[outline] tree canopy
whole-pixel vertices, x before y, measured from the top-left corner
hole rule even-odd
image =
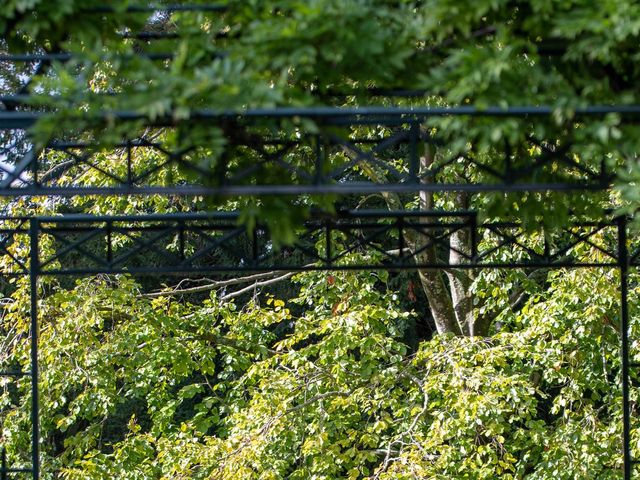
[[[243,112],[298,107],[364,108],[370,106],[406,108],[550,106],[552,114],[538,117],[424,116],[412,125],[419,130],[418,182],[489,183],[508,166],[518,183],[576,182],[610,172],[596,189],[560,193],[548,190],[477,194],[423,188],[409,194],[386,191],[367,196],[83,196],[53,199],[19,197],[1,201],[9,215],[239,210],[248,230],[263,221],[271,231],[274,250],[294,242],[301,223],[318,207],[330,216],[341,207],[439,211],[476,210],[485,218],[521,218],[531,243],[554,242],[572,215],[595,220],[607,210],[633,215],[639,203],[638,128],[634,118],[620,114],[580,116],[574,113],[590,105],[640,105],[637,77],[640,7],[635,1],[537,0],[279,0],[139,4],[127,1],[6,0],[0,12],[0,83],[3,111],[44,114],[28,133],[5,131],[0,139],[7,159],[33,150],[52,183],[109,187],[128,168],[150,172],[155,185],[202,183],[214,188],[247,170],[246,184],[289,185],[301,182],[322,136],[339,139],[325,150],[329,166],[346,171],[344,178],[382,184],[393,181],[392,169],[410,174],[408,142],[384,151],[365,150],[381,162],[366,162],[350,140],[380,141],[401,133],[404,126],[377,122],[327,126],[313,116],[297,115],[243,122]],[[617,272],[609,269],[484,271],[423,269],[415,273],[275,273],[220,280],[99,276],[77,281],[47,278],[40,282],[43,477],[54,479],[208,479],[619,478],[621,463],[620,322]],[[28,281],[3,281],[1,366],[29,370]],[[29,384],[26,378],[1,384],[2,442],[13,465],[28,463]],[[476,242],[462,229],[436,245],[416,231],[405,240],[416,263],[444,257],[455,266]],[[90,143],[92,158],[73,163],[47,146],[57,140]],[[573,252],[587,263],[603,252],[593,245]],[[156,171],[168,152],[181,158],[178,166]],[[150,150],[121,148],[141,139],[161,146]],[[632,313],[637,311],[637,277],[630,275]],[[297,147],[283,154],[267,141],[274,139]],[[29,253],[18,241],[7,248],[20,259]],[[343,261],[372,256],[377,252],[353,251]],[[607,245],[614,240],[602,231],[596,241]],[[56,242],[42,241],[43,251],[54,252]],[[264,158],[286,161],[289,169]],[[544,235],[531,233],[543,224]]]

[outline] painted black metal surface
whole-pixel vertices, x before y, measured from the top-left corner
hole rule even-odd
[[[46,217],[0,219],[0,257],[7,275],[29,275],[29,260],[13,253],[12,245],[34,240],[33,226],[27,228],[28,222],[36,222],[37,237],[48,245],[47,252],[38,252],[38,275],[77,275],[129,273],[133,274],[238,272],[247,271],[294,271],[325,270],[531,268],[616,267],[622,261],[617,243],[618,219],[610,216],[602,221],[576,219],[561,228],[547,231],[542,227],[535,229],[516,221],[478,221],[478,212],[354,210],[309,219],[299,230],[295,244],[275,248],[267,227],[259,226],[250,231],[238,222],[240,212],[107,216],[73,215]],[[449,239],[459,231],[475,239],[471,251],[457,251],[459,260],[453,264],[449,257]],[[431,246],[442,252],[434,263],[422,263],[414,259]],[[640,247],[632,244],[631,263],[639,263]],[[584,250],[598,253],[599,261],[584,257]]]
[[[15,139],[0,147],[0,195],[103,195],[126,194],[209,195],[284,195],[394,192],[401,193],[459,191],[474,192],[603,190],[610,186],[614,175],[604,156],[592,166],[577,162],[572,155],[574,136],[580,133],[580,118],[614,112],[627,117],[640,117],[640,107],[592,107],[575,111],[575,120],[563,128],[563,137],[548,122],[553,109],[542,107],[489,108],[482,110],[470,107],[454,108],[289,108],[250,110],[242,112],[194,111],[188,119],[177,122],[169,118],[144,122],[144,128],[133,124],[131,137],[111,145],[83,140],[52,140],[38,150],[29,139],[28,129],[45,114],[19,111],[0,113],[0,129]],[[525,131],[547,125],[548,132],[543,136],[527,135],[523,142],[535,153],[532,157],[511,149],[508,144],[494,146],[489,159],[474,143],[456,148],[447,158],[438,158],[429,165],[421,164],[421,152],[425,145],[449,146],[453,143],[429,123],[447,117],[494,119],[513,117]],[[225,147],[221,153],[198,154],[196,145],[175,145],[175,134],[168,140],[159,131],[160,126],[166,132],[188,123],[209,126]],[[143,119],[137,112],[112,112],[107,115],[124,123]],[[378,134],[373,137],[357,133],[365,126],[377,128]],[[181,180],[178,184],[171,182],[179,173]],[[224,161],[225,156],[234,158],[233,162]],[[450,175],[455,169],[464,175]],[[140,153],[148,161],[140,163]]]

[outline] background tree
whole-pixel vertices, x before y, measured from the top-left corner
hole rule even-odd
[[[42,342],[45,458],[50,478],[325,478],[614,478],[619,468],[619,393],[610,385],[619,375],[615,279],[600,271],[524,274],[435,273],[425,269],[419,277],[439,338],[410,340],[413,318],[388,286],[397,279],[350,274],[332,276],[300,275],[283,297],[236,307],[223,289],[244,283],[199,283],[196,290],[158,293],[161,284],[99,277],[76,285],[56,281],[44,285]],[[386,195],[357,202],[394,209],[480,209],[493,218],[515,213],[528,224],[544,223],[551,235],[573,212],[585,214],[623,205],[631,212],[638,203],[637,127],[616,116],[573,120],[573,109],[590,104],[637,104],[638,8],[634,1],[398,1],[229,1],[222,12],[127,13],[128,1],[110,2],[111,11],[95,13],[101,2],[8,0],[0,12],[1,47],[11,52],[73,53],[72,60],[30,62],[21,71],[3,65],[2,89],[33,94],[29,105],[5,99],[5,109],[38,109],[53,113],[33,130],[34,144],[22,141],[18,148],[37,150],[53,137],[79,138],[107,145],[145,133],[175,149],[189,149],[192,164],[212,172],[211,186],[228,170],[255,164],[256,151],[235,148],[229,138],[255,139],[273,124],[249,128],[237,122],[197,128],[147,128],[144,121],[111,125],[103,110],[134,110],[150,121],[186,122],[196,109],[227,110],[288,106],[361,106],[552,105],[556,114],[540,122],[459,118],[432,119],[420,126],[424,144],[419,148],[422,173],[437,165],[439,177],[483,182],[487,172],[446,160],[463,155],[500,170],[507,160],[526,182],[528,165],[546,151],[562,151],[581,166],[598,169],[601,159],[625,181],[621,194],[557,195],[546,192],[483,197],[460,194]],[[296,227],[315,205],[328,210],[353,199],[319,198],[192,199],[147,197],[73,199],[54,202],[20,199],[4,204],[8,213],[177,211],[208,208],[243,209],[246,223],[264,218],[281,245],[294,240]],[[5,284],[3,365],[27,367],[26,284]],[[19,401],[29,389],[25,381],[4,387],[2,434],[12,461],[25,461],[27,420]],[[426,247],[422,237],[409,238],[411,251],[421,262],[445,255],[454,263],[471,247],[463,232],[452,235],[447,248]],[[77,174],[54,154],[41,157],[56,181]],[[125,169],[121,153],[112,149],[98,157],[105,171]],[[342,145],[329,152],[337,166],[358,157]],[[313,122],[290,122],[290,136],[318,132]],[[385,134],[382,126],[337,132],[344,136]],[[362,164],[362,173],[375,182],[389,173]],[[383,94],[400,89],[420,90],[421,96],[404,98]],[[154,166],[157,154],[136,155],[136,166]],[[81,181],[109,182],[94,172],[84,171]],[[276,182],[281,172],[265,168],[263,179]],[[189,180],[189,170],[176,170],[171,181]],[[153,54],[169,50],[173,57],[159,60]],[[511,285],[510,291],[495,288],[501,281]]]
[[[365,105],[373,102],[402,105],[552,105],[558,108],[555,120],[536,123],[507,121],[490,123],[462,118],[427,126],[454,142],[441,149],[425,149],[421,160],[424,171],[439,160],[464,151],[498,167],[510,156],[516,170],[527,165],[540,151],[529,140],[534,131],[549,149],[567,147],[584,165],[596,165],[603,159],[632,179],[637,176],[635,126],[622,125],[616,116],[575,124],[567,121],[572,109],[583,105],[637,103],[635,49],[639,30],[635,2],[607,2],[596,7],[590,2],[538,2],[486,1],[461,3],[456,1],[398,2],[320,0],[312,2],[286,1],[227,2],[223,12],[178,12],[156,16],[126,13],[127,2],[114,2],[112,14],[96,15],[97,2],[9,2],[0,19],[8,47],[48,52],[65,51],[77,53],[77,60],[51,66],[46,61],[31,68],[40,75],[32,81],[32,91],[43,93],[41,100],[51,103],[46,94],[55,94],[54,106],[62,113],[55,121],[39,126],[43,139],[64,128],[73,131],[97,125],[85,116],[78,120],[78,108],[84,111],[135,110],[151,117],[187,118],[193,109],[233,110],[284,105]],[[473,315],[473,277],[463,274],[421,272],[420,278],[437,331],[471,335],[486,335],[497,312]],[[212,180],[232,162],[252,164],[256,157],[239,150],[225,151],[225,135],[248,135],[239,124],[225,128],[181,130],[179,144],[197,149],[191,161],[213,171]],[[264,218],[285,243],[294,240],[291,232],[307,208],[293,199],[262,198],[248,216]],[[533,220],[544,213],[544,205],[553,202],[559,223],[571,207],[579,209],[602,200],[543,194],[493,199],[492,206],[517,204],[519,215]],[[424,193],[416,203],[423,208],[473,208],[487,200],[464,195],[433,195]],[[424,260],[443,254],[458,262],[455,251],[469,252],[469,240],[460,232],[451,238],[455,248],[443,253],[430,248],[420,253]],[[400,88],[424,91],[419,99],[386,99],[375,94]],[[449,169],[441,175],[481,180],[483,172]],[[416,204],[415,200],[388,195],[384,201],[394,209]],[[156,61],[149,55],[164,50],[176,51],[172,61]],[[293,221],[278,225],[281,208],[289,209]],[[109,128],[110,137],[117,138],[132,128],[127,125],[121,130]],[[385,172],[368,171],[369,179],[381,179]],[[623,189],[628,200],[635,201],[634,189]],[[329,209],[332,199],[323,199],[319,205]],[[420,239],[414,238],[414,250],[420,250]],[[161,39],[151,42],[149,31]],[[73,17],[74,29],[65,28]]]

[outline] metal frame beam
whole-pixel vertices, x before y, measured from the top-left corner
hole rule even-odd
[[[476,211],[350,210],[332,214],[316,213],[299,228],[297,242],[276,250],[267,225],[258,225],[251,233],[239,223],[240,212],[190,213],[98,216],[79,214],[61,216],[15,217],[0,217],[0,258],[5,264],[5,275],[25,275],[34,270],[40,276],[111,274],[203,273],[260,271],[462,269],[616,267],[623,261],[633,266],[640,265],[640,243],[631,244],[631,253],[623,259],[616,241],[620,221],[608,212],[601,221],[576,217],[564,227],[548,231],[542,225],[534,228],[519,221],[479,221]],[[41,254],[28,260],[12,254],[9,247],[15,242],[26,242],[28,233],[31,242],[43,237],[55,251],[43,258]],[[450,236],[461,230],[476,240],[471,252],[460,252],[461,261],[452,264],[447,253]],[[412,259],[416,250],[433,246],[445,253],[432,263],[417,263]],[[582,258],[577,250],[586,248],[598,254],[598,260]],[[354,251],[363,254],[358,259],[348,258]],[[417,245],[408,245],[407,238],[414,238]],[[31,228],[24,227],[30,220]]]
[[[0,150],[6,161],[1,165],[0,196],[143,195],[297,195],[440,192],[478,192],[575,191],[603,190],[609,188],[614,177],[605,155],[591,166],[576,162],[570,153],[580,129],[579,118],[615,113],[622,115],[626,121],[640,121],[640,106],[593,106],[576,110],[561,140],[553,128],[546,135],[550,138],[537,138],[531,133],[522,139],[535,154],[514,153],[508,144],[496,145],[489,161],[474,143],[435,161],[428,168],[420,165],[419,142],[439,149],[450,141],[427,123],[435,118],[454,116],[491,118],[510,117],[519,119],[525,133],[541,122],[547,122],[554,111],[551,107],[522,107],[477,109],[473,107],[445,108],[302,108],[260,109],[235,112],[195,111],[180,124],[206,124],[216,129],[225,142],[225,151],[235,159],[229,162],[212,153],[210,157],[193,154],[194,148],[175,145],[137,133],[132,125],[132,137],[111,145],[98,147],[90,141],[52,140],[37,153],[31,149],[24,155],[17,154],[16,141]],[[47,114],[21,111],[0,113],[0,129],[19,138],[23,147],[29,146],[28,128]],[[160,118],[152,122],[136,112],[113,112],[113,117],[120,122],[142,121],[142,125],[174,129],[177,123],[172,118]],[[299,127],[293,135],[291,128],[303,119],[315,124],[317,132],[309,133]],[[356,134],[361,127],[377,127],[381,134],[375,138]],[[471,179],[451,181],[445,173],[452,169]],[[166,178],[176,178],[180,171],[190,179],[167,185]],[[262,172],[277,172],[278,182],[267,183]],[[143,151],[149,163],[135,163],[136,153]],[[364,172],[365,168],[380,172],[375,182]]]

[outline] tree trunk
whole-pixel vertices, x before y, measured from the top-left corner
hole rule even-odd
[[[463,335],[470,336],[474,336],[475,332],[473,304],[473,296],[471,291],[471,287],[473,282],[473,272],[468,269],[448,269],[446,272],[448,278],[454,311],[457,322]],[[454,232],[450,235],[449,264],[454,265],[463,263],[466,256],[470,255],[471,251],[471,236],[469,231],[463,228]],[[465,210],[469,208],[469,197],[467,193],[460,192],[455,195],[455,201],[456,208]]]
[[[471,289],[473,279],[468,270],[448,270],[446,274],[448,281],[448,286],[442,269],[419,269],[418,272],[422,288],[427,298],[430,312],[435,324],[438,334],[452,333],[456,335],[485,335],[487,329],[483,328],[479,331],[474,325],[473,299]],[[415,230],[407,230],[405,234],[408,244],[412,248],[416,263],[427,264],[437,264],[436,246],[432,239]],[[450,235],[449,263],[454,264],[461,263],[470,250],[470,235],[466,230],[462,229]],[[384,183],[384,174],[365,161],[361,161],[360,167],[370,180],[377,183]],[[430,144],[425,144],[425,153],[420,159],[420,170],[425,173],[434,162],[434,153]],[[426,211],[433,210],[434,204],[433,193],[424,191],[419,194],[419,209]],[[394,193],[386,192],[382,194],[389,209],[401,210],[403,206],[399,196]],[[455,197],[457,208],[468,209],[469,199],[467,194],[461,193]],[[343,151],[353,160],[359,155],[343,145]],[[422,218],[422,223],[429,223],[431,218]]]
[[[456,305],[450,292],[447,290],[441,270],[429,269],[420,269],[418,272],[422,287],[426,295],[431,314],[439,334],[452,333],[458,335],[466,333],[461,327],[456,314]],[[414,250],[416,263],[435,264],[437,252],[434,243],[424,248],[431,240],[417,233],[409,236]],[[419,209],[429,211],[433,209],[434,200],[432,192],[421,191],[419,195]],[[421,171],[425,171],[432,165],[434,158],[430,145],[425,145],[425,153],[420,159],[420,165]],[[427,224],[430,219],[423,219]]]

